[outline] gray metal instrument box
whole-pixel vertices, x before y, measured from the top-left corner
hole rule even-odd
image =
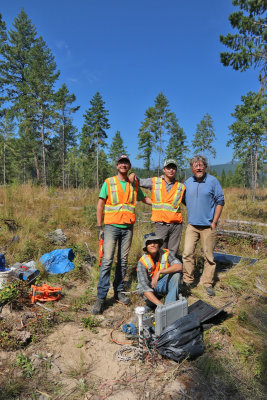
[[[180,295],[179,294],[179,298],[180,299],[175,302],[169,303],[165,305],[159,305],[156,307],[155,314],[155,334],[156,336],[160,335],[163,330],[177,320],[184,316],[188,314],[188,303],[186,299]]]

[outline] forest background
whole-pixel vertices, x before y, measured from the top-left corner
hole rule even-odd
[[[5,185],[13,182],[24,183],[30,180],[38,184],[67,187],[99,187],[106,177],[113,174],[116,160],[120,154],[125,153],[131,156],[131,150],[125,145],[120,130],[115,131],[107,146],[107,139],[110,139],[110,113],[99,90],[90,99],[90,105],[83,115],[83,122],[80,129],[73,124],[73,117],[80,107],[75,94],[70,92],[66,84],[59,85],[60,74],[53,54],[25,11],[22,8],[14,19],[12,28],[7,25],[1,15],[0,20],[0,153],[1,157],[0,170],[0,182]],[[227,145],[233,148],[232,164],[218,169],[210,168],[211,173],[218,176],[223,186],[252,187],[254,194],[258,186],[264,187],[265,180],[264,173],[266,154],[266,99],[265,95],[266,79],[266,21],[264,17],[266,9],[263,1],[252,1],[234,0],[235,11],[228,16],[234,32],[218,38],[231,52],[221,52],[221,64],[243,72],[254,67],[259,79],[258,92],[250,91],[241,97],[241,103],[237,105],[231,114],[234,122],[230,125]],[[139,176],[159,175],[164,157],[176,158],[179,166],[178,178],[183,181],[189,173],[188,162],[191,155],[198,153],[207,156],[210,165],[216,156],[214,144],[216,134],[212,117],[207,111],[197,125],[193,140],[189,143],[187,136],[167,98],[162,91],[156,97],[153,104],[144,111],[144,116],[136,136],[138,147],[137,159],[143,160],[143,168],[135,168]]]

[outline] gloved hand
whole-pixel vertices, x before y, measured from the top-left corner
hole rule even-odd
[[[104,233],[103,228],[102,230],[102,226],[97,226],[97,235],[99,242],[102,237]]]

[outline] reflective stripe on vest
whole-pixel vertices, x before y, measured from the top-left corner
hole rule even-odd
[[[117,204],[119,202],[118,191],[117,183],[115,179],[114,178],[116,177],[110,177],[112,178],[108,178],[110,186],[111,194],[111,198],[110,200],[112,204]]]
[[[143,255],[140,260],[140,261],[146,268],[150,277],[153,278],[153,277],[157,272],[161,270],[166,269],[170,266],[168,260],[169,250],[167,249],[160,249],[160,256],[156,266],[153,261],[152,257],[148,254]],[[162,276],[161,274],[160,277]]]
[[[181,202],[185,188],[185,186],[177,181],[176,180],[174,184],[169,193],[167,193],[165,182],[163,178],[154,177],[152,180],[152,194],[151,198],[152,202],[152,216],[151,220],[155,222],[162,222],[171,223],[173,222],[178,223],[182,223],[182,216],[180,210],[179,212]]]
[[[106,224],[133,224],[136,218],[135,211],[136,202],[137,198],[138,186],[138,181],[135,186],[135,187],[127,181],[125,192],[123,190],[118,178],[115,176],[106,179],[106,183],[108,188],[108,197],[106,201],[105,207],[104,222]]]

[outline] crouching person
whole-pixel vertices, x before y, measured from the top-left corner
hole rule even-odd
[[[167,249],[160,249],[164,241],[154,233],[150,233],[145,235],[144,236],[144,242],[143,249],[145,253],[138,262],[137,267],[138,289],[140,294],[144,295],[147,304],[146,311],[152,310],[159,304],[163,304],[159,297],[166,295],[165,304],[178,300],[179,285],[181,279],[182,265],[178,259]]]

